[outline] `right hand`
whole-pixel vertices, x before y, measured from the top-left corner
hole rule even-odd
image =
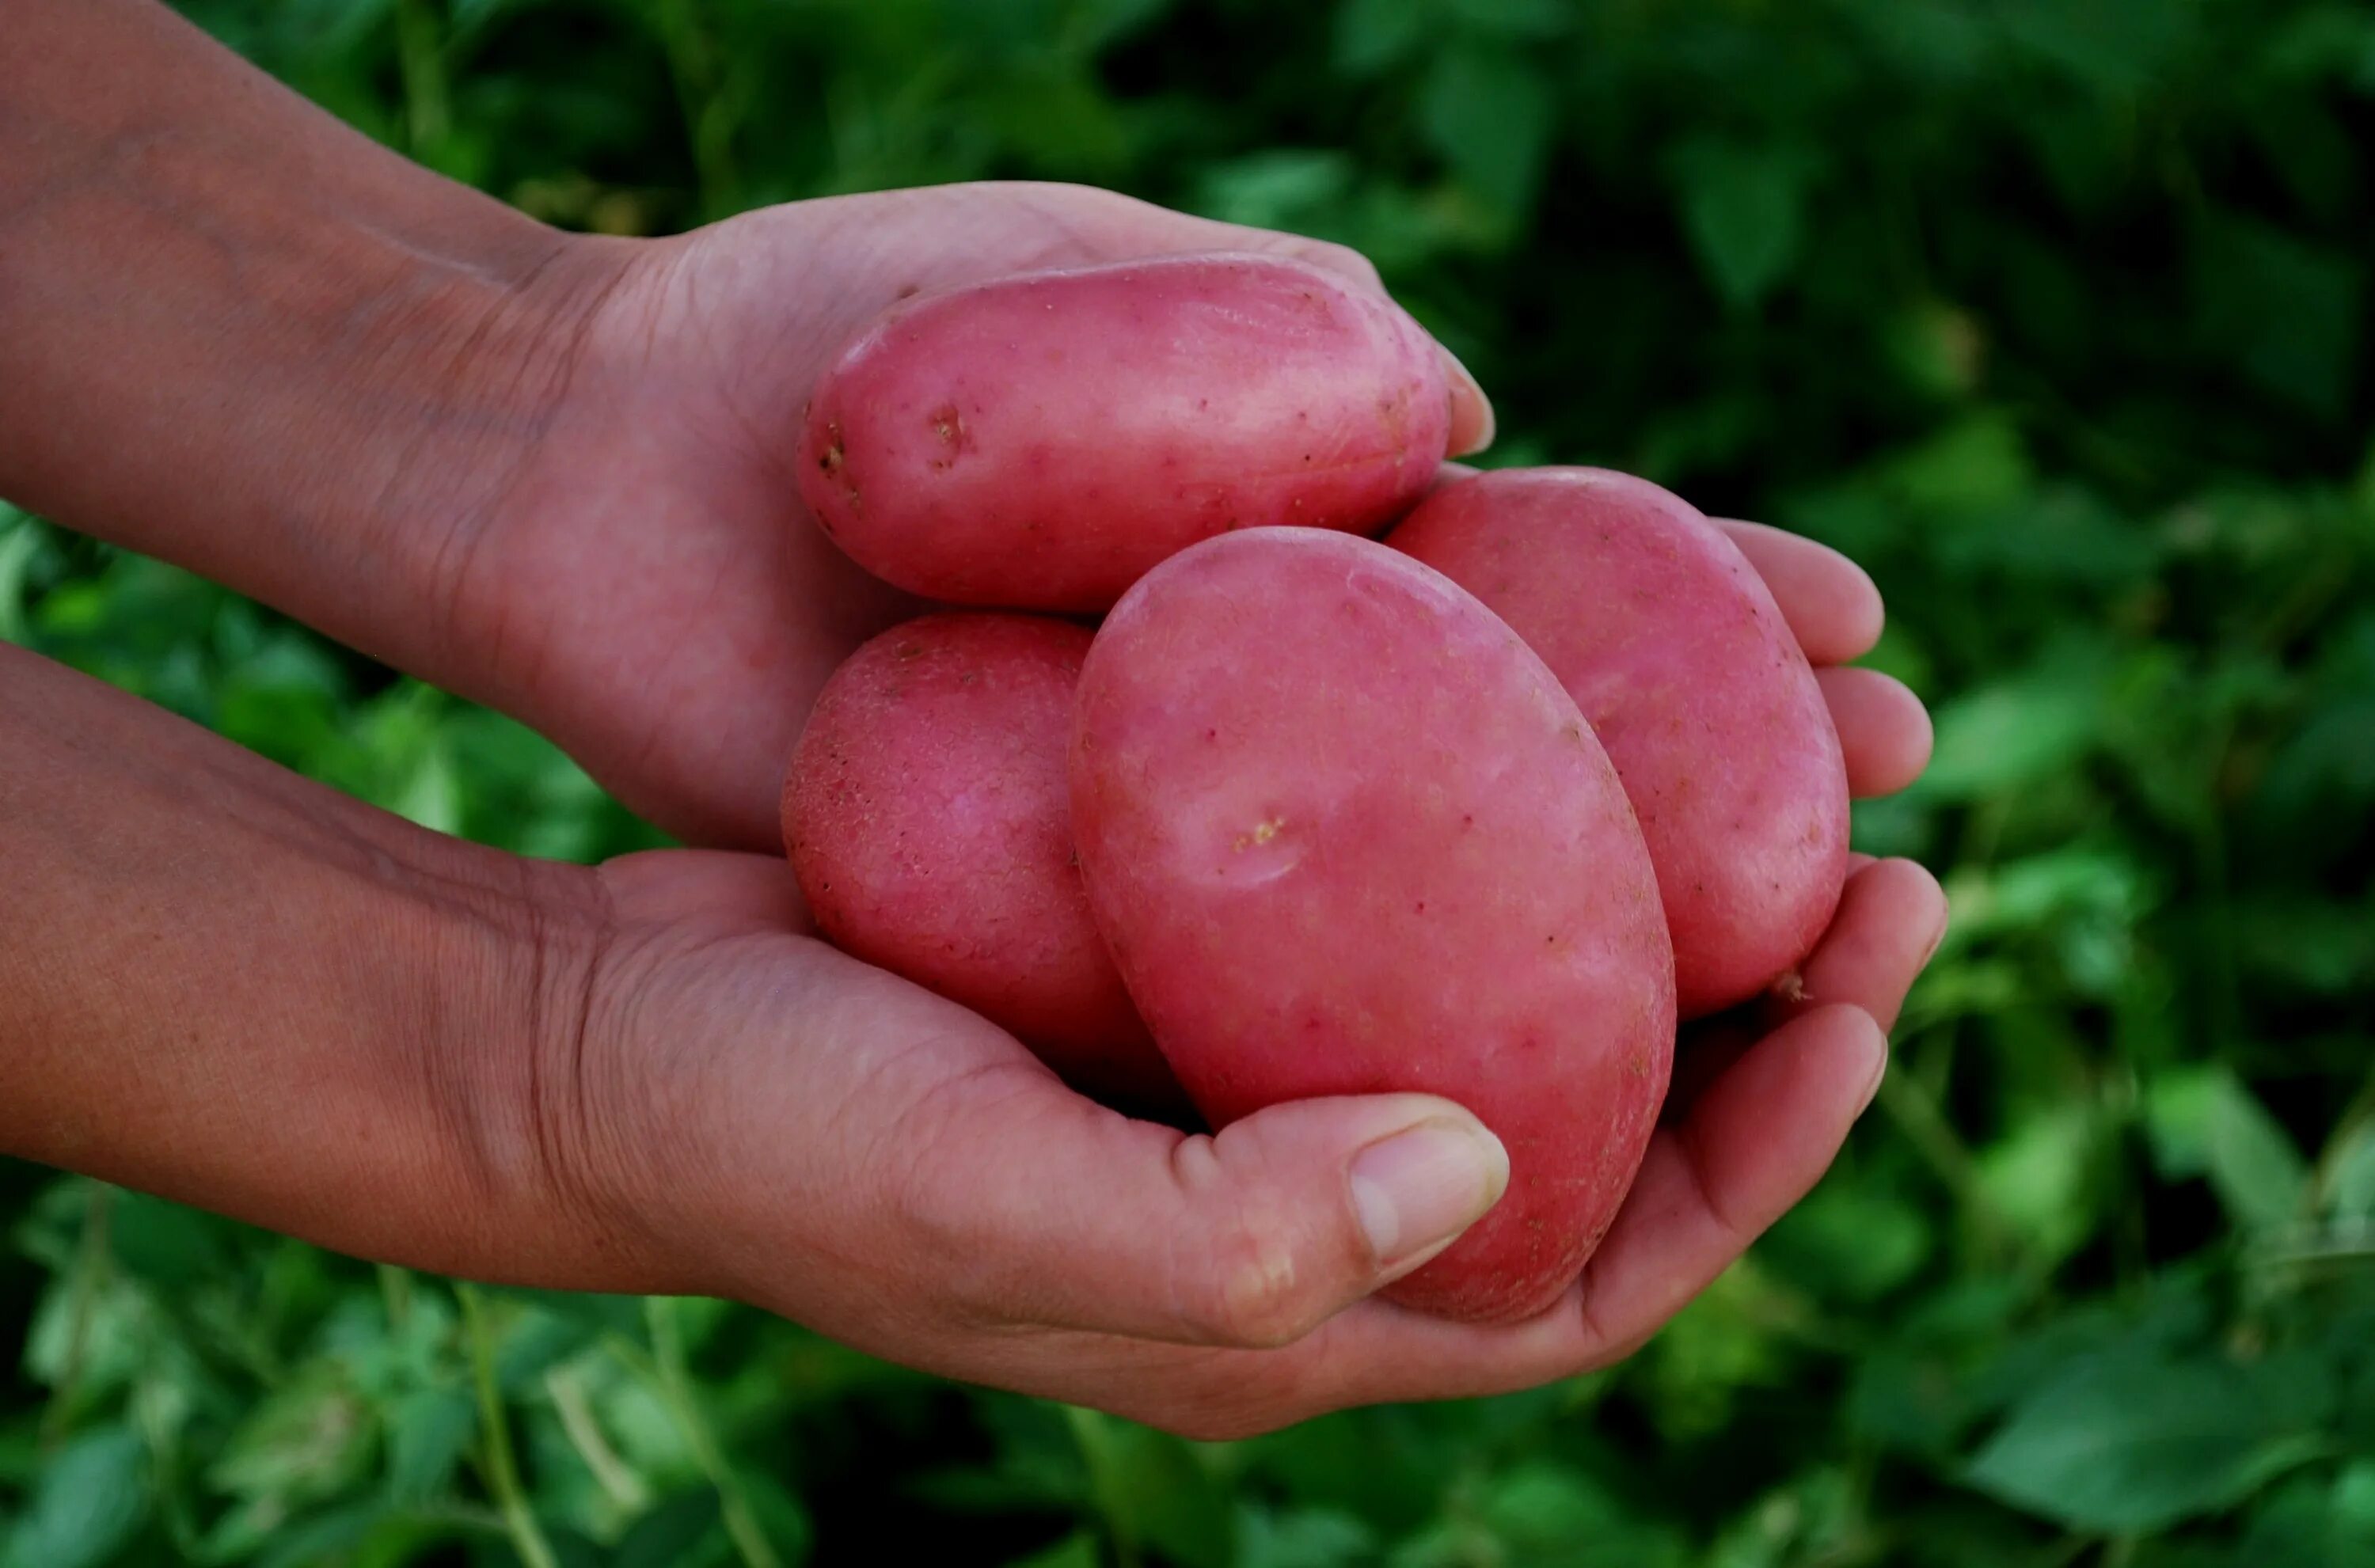
[[[1121,1116],[1071,1092],[1011,1037],[963,1009],[796,933],[798,895],[781,861],[715,852],[659,851],[604,867],[599,941],[584,949],[584,1005],[542,1046],[553,1060],[528,1121],[555,1191],[575,1196],[589,1235],[632,1242],[632,1285],[736,1296],[889,1360],[971,1381],[1094,1407],[1199,1438],[1243,1436],[1352,1405],[1507,1392],[1607,1364],[1640,1345],[1815,1182],[1876,1087],[1885,1056],[1884,1031],[1944,924],[1944,902],[1927,874],[1906,861],[1861,866],[1832,930],[1803,969],[1810,999],[1766,1014],[1707,1086],[1675,1102],[1620,1218],[1578,1285],[1546,1315],[1513,1327],[1460,1326],[1364,1298],[1446,1244],[1496,1196],[1507,1171],[1498,1145],[1458,1105],[1417,1094],[1312,1101],[1272,1106],[1208,1138]]]

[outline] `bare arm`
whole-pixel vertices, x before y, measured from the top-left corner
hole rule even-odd
[[[459,522],[482,508],[530,443],[567,371],[568,337],[552,327],[584,245],[384,149],[263,76],[153,0],[0,0],[0,50],[9,88],[0,98],[0,493],[71,526],[184,564],[400,663],[436,634],[437,596]]]
[[[350,1252],[477,1276],[571,1283],[598,1262],[607,1283],[637,1280],[629,1230],[608,1223],[598,1202],[572,1203],[576,1156],[543,1136],[538,1098],[565,1065],[601,910],[595,872],[517,859],[428,832],[285,772],[183,721],[19,650],[0,643],[0,1149],[243,1217]]]

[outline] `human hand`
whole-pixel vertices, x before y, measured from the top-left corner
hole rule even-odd
[[[1321,1100],[1272,1107],[1205,1138],[1115,1114],[1069,1091],[1017,1042],[976,1016],[804,936],[792,878],[780,858],[687,849],[628,857],[597,869],[526,861],[431,833],[291,775],[196,727],[26,654],[0,647],[0,797],[18,831],[0,842],[0,910],[21,938],[0,954],[0,1149],[204,1206],[369,1257],[476,1278],[559,1288],[724,1294],[759,1304],[889,1358],[979,1382],[1072,1399],[1204,1437],[1252,1432],[1350,1405],[1515,1389],[1615,1360],[1639,1343],[1817,1179],[1878,1079],[1885,1028],[1944,925],[1935,883],[1903,861],[1861,866],[1794,994],[1690,1032],[1668,1115],[1616,1223],[1575,1291],[1538,1320],[1497,1330],[1445,1324],[1365,1298],[1475,1217],[1496,1188],[1495,1150],[1459,1107],[1419,1095]],[[1818,657],[1856,651],[1871,597],[1850,568],[1809,544],[1743,530],[1785,610]],[[1919,709],[1833,674],[1853,785],[1899,783],[1926,748]],[[1381,1170],[1364,1154],[1420,1124],[1449,1135]]]
[[[697,1289],[749,1300],[891,1359],[973,1380],[1093,1405],[1199,1436],[1254,1432],[1353,1404],[1514,1389],[1620,1359],[1645,1339],[1814,1183],[1878,1084],[1886,1025],[1944,927],[1944,902],[1929,876],[1909,863],[1860,861],[1833,926],[1787,996],[1690,1028],[1671,1110],[1622,1215],[1578,1287],[1544,1318],[1501,1330],[1448,1325],[1365,1298],[1463,1228],[1495,1190],[1498,1153],[1459,1108],[1422,1095],[1314,1101],[1270,1108],[1207,1138],[1119,1116],[1069,1092],[1007,1035],[961,1009],[796,935],[798,899],[779,864],[759,857],[670,851],[607,867],[613,914],[579,1038],[604,1090],[599,1190],[671,1247]],[[1728,525],[1767,578],[1802,642],[1826,662],[1861,653],[1877,629],[1878,602],[1859,572],[1821,548],[1751,525]],[[1834,668],[1821,678],[1841,713],[1852,786],[1865,794],[1899,786],[1923,761],[1929,732],[1917,704],[1880,678]],[[1449,1153],[1419,1161],[1383,1250],[1363,1228],[1380,1197],[1365,1153],[1423,1123],[1450,1132]]]
[[[904,295],[1026,271],[1183,252],[1263,251],[1306,258],[1382,294],[1375,270],[1353,252],[1317,241],[1210,222],[1082,186],[970,184],[789,204],[661,242],[587,241],[548,273],[553,334],[570,337],[570,361],[536,443],[485,483],[488,498],[420,525],[449,531],[428,553],[445,565],[430,594],[443,634],[408,666],[507,710],[555,738],[633,808],[693,843],[749,849],[775,848],[781,771],[818,688],[858,641],[919,607],[864,574],[837,551],[801,504],[791,471],[810,386],[846,340]],[[1491,411],[1463,371],[1454,374],[1454,450],[1489,441]]]
[[[1350,1161],[1412,1117],[1466,1125],[1455,1107],[1398,1097],[1279,1107],[1200,1141],[1079,1101],[988,1024],[799,936],[781,861],[684,852],[586,872],[516,862],[407,829],[99,693],[59,689],[60,731],[29,703],[6,784],[18,821],[9,886],[47,915],[9,969],[8,1147],[365,1254],[457,1273],[585,1289],[726,1291],[915,1363],[1220,1434],[1363,1401],[1514,1387],[1622,1353],[1817,1175],[1864,1096],[1887,1018],[1934,925],[1934,888],[1910,867],[1861,871],[1798,1003],[1684,1061],[1722,1067],[1656,1144],[1633,1200],[1571,1304],[1515,1330],[1464,1330],[1359,1299],[1482,1201],[1492,1171],[1434,1184],[1382,1265],[1355,1221]],[[31,9],[35,91],[11,130],[80,199],[31,204],[9,247],[10,353],[0,485],[44,513],[225,580],[409,671],[491,701],[549,731],[633,806],[693,840],[772,846],[776,772],[814,689],[857,638],[906,607],[844,563],[799,513],[783,463],[809,383],[843,337],[903,292],[1013,270],[1193,248],[1282,248],[1364,275],[1344,254],[1050,187],[970,187],[803,205],[649,244],[564,239],[401,163],[264,83],[157,6],[45,0]],[[1851,656],[1877,603],[1844,562],[1742,532],[1814,659]],[[1878,677],[1825,676],[1858,784],[1885,789],[1927,743],[1918,706]],[[125,161],[105,150],[171,131],[183,157]],[[100,949],[137,954],[96,985]]]

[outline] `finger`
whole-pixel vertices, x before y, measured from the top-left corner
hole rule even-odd
[[[1671,1122],[1683,1120],[1696,1102],[1765,1032],[1814,1008],[1843,1001],[1862,1008],[1885,1030],[1892,1027],[1907,989],[1944,933],[1944,901],[1934,878],[1917,864],[1851,854],[1838,907],[1814,951],[1762,999],[1687,1029],[1678,1047],[1663,1118]]]
[[[915,1130],[923,1159],[911,1177],[909,1204],[932,1255],[973,1284],[971,1308],[996,1320],[1191,1344],[1275,1347],[1299,1338],[1347,1305],[1436,1255],[1498,1199],[1508,1182],[1507,1155],[1496,1138],[1461,1107],[1431,1096],[1410,1094],[1304,1101],[1270,1107],[1205,1137],[1129,1120],[1064,1091],[1048,1078],[1034,1091],[1009,1079],[991,1105]]]
[[[1851,1126],[1876,1093],[1886,1061],[1886,1040],[1879,1026],[1861,1008],[1840,1005],[1806,1011],[1757,1043],[1703,1094],[1683,1125],[1660,1130],[1614,1226],[1589,1266],[1581,1285],[1579,1367],[1604,1363],[1630,1353],[1734,1261],[1752,1241],[1802,1198],[1828,1169]]]
[[[1849,878],[1833,922],[1814,953],[1799,968],[1791,996],[1774,995],[1765,1006],[1767,1024],[1782,1022],[1833,1004],[1849,1004],[1866,1012],[1885,1031],[1894,1027],[1907,993],[1945,935],[1949,908],[1938,882],[1925,868],[1908,859],[1878,861]]]
[[[1859,798],[1885,796],[1904,789],[1920,776],[1931,755],[1933,726],[1920,699],[1900,682],[1878,671],[1845,666],[1816,669],[1815,673],[1840,742],[1850,794]]]
[[[1377,1403],[1482,1397],[1531,1387],[1622,1359],[1709,1284],[1821,1178],[1877,1087],[1886,1046],[1875,1024],[1857,1008],[1835,1007],[1801,1017],[1759,1043],[1705,1098],[1686,1126],[1659,1131],[1620,1215],[1577,1287],[1546,1314],[1516,1326],[1487,1328],[1433,1320],[1378,1302],[1363,1302],[1301,1342],[1273,1352],[1210,1352],[1190,1360],[1135,1357],[1137,1415],[1203,1437],[1240,1436],[1328,1410]]]
[[[1808,660],[1818,666],[1845,663],[1869,652],[1880,637],[1885,617],[1881,595],[1868,574],[1849,558],[1817,542],[1766,525],[1726,519],[1715,519],[1767,584]]]

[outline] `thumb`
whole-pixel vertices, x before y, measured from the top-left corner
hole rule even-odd
[[[1040,1102],[1020,1116],[1011,1094],[1002,1100],[991,1147],[965,1149],[959,1162],[939,1161],[924,1204],[933,1212],[932,1245],[972,1255],[961,1275],[989,1298],[974,1304],[1010,1322],[1197,1344],[1270,1348],[1294,1341],[1343,1308],[1436,1256],[1498,1200],[1509,1181],[1508,1157],[1498,1138],[1452,1102],[1417,1093],[1315,1100],[1273,1105],[1211,1136],[1188,1136],[1111,1113],[1049,1082]]]

